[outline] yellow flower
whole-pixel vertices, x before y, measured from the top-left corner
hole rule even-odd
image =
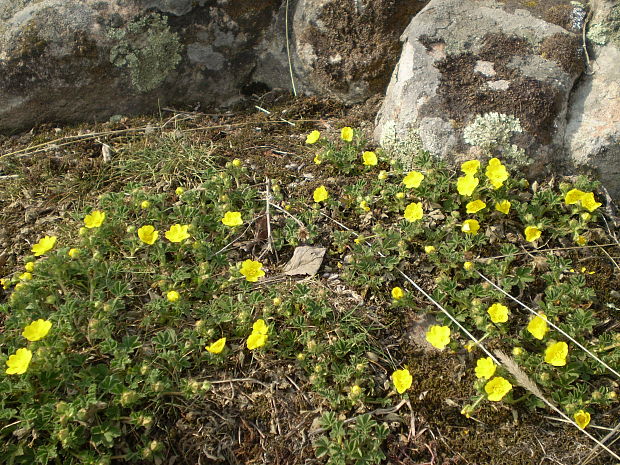
[[[422,181],[425,177],[423,174],[417,171],[412,171],[407,174],[403,180],[403,185],[404,183],[407,188],[415,188],[419,187]]]
[[[412,384],[412,377],[408,369],[398,370],[394,371],[391,377],[394,385],[398,393],[401,394],[410,388]]]
[[[463,222],[461,229],[463,233],[469,234],[476,235],[478,231],[480,228],[479,222],[477,220],[473,219],[468,219]]]
[[[473,269],[474,265],[472,262],[468,261],[466,261],[465,263],[464,261],[463,268],[467,271],[471,271]]]
[[[232,160],[232,166],[236,167],[240,167],[242,164],[241,160],[237,158],[236,158]]]
[[[512,388],[511,383],[502,377],[495,377],[485,384],[485,392],[487,393],[489,401],[500,401]]]
[[[508,321],[508,308],[500,303],[495,303],[491,305],[487,311],[490,316],[493,323],[503,323]]]
[[[352,398],[356,398],[360,396],[362,393],[362,388],[358,385],[353,385],[350,389],[350,395]]]
[[[51,250],[54,246],[57,240],[57,236],[46,236],[38,241],[38,243],[32,246],[31,250],[35,256],[40,256],[46,253]]]
[[[580,410],[574,414],[574,419],[577,424],[579,428],[584,429],[590,422],[591,417],[588,411]]]
[[[520,347],[515,346],[514,348],[513,346],[512,352],[513,356],[518,356],[522,355],[523,351],[524,350]]]
[[[254,333],[266,335],[268,332],[269,328],[265,322],[264,319],[257,319],[253,324],[253,328],[252,332]]]
[[[548,326],[546,318],[544,313],[539,313],[539,315],[530,320],[527,327],[527,331],[534,337],[539,340],[542,340],[545,335],[548,331]]]
[[[105,219],[106,215],[104,211],[95,210],[90,214],[86,215],[84,219],[84,223],[85,227],[89,229],[96,228],[100,227],[103,223]]]
[[[243,223],[240,212],[235,212],[227,211],[221,221],[225,226],[234,227],[244,224]]]
[[[175,193],[177,196],[181,196],[185,191],[186,190],[182,187],[180,186],[175,189]]]
[[[507,171],[505,167],[498,158],[492,158],[489,162],[486,171],[486,176],[490,181],[494,189],[498,189],[502,186],[504,182],[509,176]]]
[[[180,296],[180,295],[177,291],[173,290],[169,291],[168,291],[166,295],[166,299],[170,302],[175,302],[179,300]]]
[[[29,262],[25,264],[25,270],[28,272],[33,272],[35,267],[35,263],[33,262]]]
[[[587,243],[587,239],[582,235],[578,235],[575,239],[575,243],[576,243],[581,246],[585,245]]]
[[[33,277],[31,273],[29,272],[23,272],[18,278],[21,280],[31,280]]]
[[[477,364],[475,370],[475,374],[478,379],[490,379],[495,373],[497,366],[489,356],[485,358],[481,358],[477,360]]]
[[[308,144],[312,144],[316,143],[319,139],[320,137],[320,133],[318,130],[314,130],[307,135],[305,143]]]
[[[348,127],[345,127],[341,129],[341,139],[347,142],[351,142],[353,138],[354,132],[352,128]]]
[[[45,337],[48,333],[52,326],[52,322],[47,320],[39,319],[25,327],[22,333],[23,337],[32,342],[37,341]]]
[[[216,354],[218,354],[222,352],[225,346],[226,342],[226,337],[223,337],[208,346],[206,346],[206,350],[211,353]]]
[[[425,336],[427,341],[432,345],[438,349],[443,350],[450,341],[450,328],[447,326],[434,325],[430,327]]]
[[[554,366],[565,366],[568,353],[568,345],[564,342],[557,342],[548,346],[545,352],[545,362],[550,364]]]
[[[370,211],[370,206],[369,208],[368,204],[366,200],[362,200],[359,205],[361,209],[367,212]]]
[[[10,283],[9,279],[5,278],[1,278],[0,280],[0,284],[4,290],[8,289],[10,284]]]
[[[494,208],[498,211],[507,215],[509,213],[511,206],[511,202],[507,200],[503,200],[501,201],[496,203]]]
[[[475,213],[487,207],[484,201],[478,199],[474,201],[470,202],[466,205],[466,212],[469,213]]]
[[[541,230],[538,228],[534,226],[529,226],[525,228],[524,233],[527,241],[529,242],[533,242],[539,239],[541,235]]]
[[[313,160],[315,164],[317,164],[318,165],[322,163],[322,159],[320,155],[321,154],[316,154]]]
[[[145,200],[141,202],[140,207],[143,209],[148,209],[151,205],[149,201]]]
[[[263,319],[258,319],[253,325],[253,329],[251,334],[248,338],[246,344],[248,349],[251,350],[264,346],[268,338],[268,327]]]
[[[422,219],[423,215],[423,210],[421,202],[412,203],[407,206],[404,213],[404,217],[407,221],[412,222],[418,221],[418,220]]]
[[[174,224],[170,227],[168,231],[165,232],[165,237],[171,242],[177,243],[187,239],[191,236],[188,232],[189,225]]]
[[[137,232],[139,239],[146,244],[151,245],[157,240],[158,236],[158,231],[155,230],[154,226],[150,225],[146,225],[139,228]]]
[[[80,255],[80,250],[76,248],[71,248],[67,253],[70,258],[75,258]]]
[[[468,174],[458,178],[457,181],[457,189],[459,193],[464,196],[471,196],[475,189],[479,183],[479,179],[472,175]]]
[[[313,198],[316,203],[318,203],[326,200],[329,196],[328,192],[325,186],[322,185],[314,190],[313,194]]]
[[[15,354],[9,356],[9,358],[6,362],[7,367],[6,374],[22,374],[26,372],[32,358],[32,352],[26,348],[22,348],[17,350]]]
[[[467,175],[475,175],[479,169],[480,167],[480,161],[478,160],[471,160],[461,164],[461,171],[465,173]]]
[[[377,176],[379,180],[383,180],[387,179],[388,175],[387,171],[383,170],[381,170]]]
[[[405,197],[405,193],[401,192],[399,192],[395,194],[395,198],[401,200],[399,199],[403,199]]]
[[[433,253],[436,249],[435,247],[431,245],[426,245],[428,246],[424,246],[425,253],[429,254]]]
[[[595,201],[594,194],[591,192],[589,192],[584,194],[581,200],[581,205],[589,211],[592,212],[598,208],[603,204]]]
[[[402,288],[398,287],[394,287],[391,292],[393,299],[398,300],[404,297],[405,294]]]
[[[262,265],[259,261],[255,261],[248,259],[241,264],[240,273],[245,277],[247,281],[252,282],[257,282],[259,278],[264,276],[266,274],[262,269]]]
[[[246,344],[248,349],[251,350],[264,346],[268,338],[268,335],[264,335],[256,333],[252,333],[247,339]]]
[[[582,191],[577,189],[572,189],[566,193],[565,198],[565,204],[568,205],[572,205],[577,203],[580,202],[585,194],[586,193]]]
[[[377,157],[375,153],[371,151],[364,151],[362,155],[363,163],[364,165],[369,166],[373,166],[377,165],[378,161]]]

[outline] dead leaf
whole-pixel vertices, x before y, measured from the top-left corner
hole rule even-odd
[[[322,263],[326,250],[325,248],[320,247],[300,246],[295,249],[293,256],[284,267],[283,270],[286,275],[309,275],[311,276],[317,273]]]

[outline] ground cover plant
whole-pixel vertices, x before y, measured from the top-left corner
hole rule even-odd
[[[527,182],[508,153],[490,143],[481,162],[466,159],[452,168],[420,150],[407,168],[367,142],[355,119],[301,121],[315,103],[310,99],[296,117],[289,109],[250,117],[251,124],[197,124],[195,115],[160,122],[140,137],[107,140],[115,156],[86,173],[67,172],[66,179],[37,177],[39,191],[76,183],[79,191],[60,213],[62,221],[43,222],[31,230],[18,262],[4,267],[0,305],[0,454],[7,463],[326,463],[333,464],[496,463],[538,463],[546,459],[606,463],[613,459],[618,413],[618,368],[620,359],[618,246],[613,220],[595,182],[584,178]],[[30,162],[10,154],[0,159],[5,174],[5,211],[23,194]],[[287,276],[282,268],[301,244],[327,249],[318,275]],[[606,451],[584,435],[605,440]]]

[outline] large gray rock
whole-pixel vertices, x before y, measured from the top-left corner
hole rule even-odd
[[[411,22],[401,37],[403,50],[390,82],[385,100],[377,118],[376,136],[379,141],[395,133],[402,136],[413,130],[417,131],[423,148],[447,159],[472,148],[464,139],[464,130],[479,115],[497,113],[517,117],[523,130],[508,142],[526,151],[541,167],[563,148],[567,105],[572,87],[583,69],[580,34],[585,11],[568,0],[548,0],[544,2],[477,0],[432,0]]]
[[[0,0],[0,132],[28,128],[40,122],[102,121],[114,114],[132,114],[155,111],[164,105],[228,105],[242,98],[242,89],[253,82],[253,74],[260,58],[255,50],[272,39],[266,35],[275,19],[281,13],[283,0],[222,0],[216,1],[190,0]],[[286,64],[280,51],[280,68],[275,71],[276,75],[285,76]]]
[[[292,39],[295,53],[293,62],[296,75],[300,77],[299,87],[302,92],[336,98],[348,103],[358,103],[378,94],[383,94],[389,82],[390,75],[397,61],[400,48],[399,37],[411,20],[430,0],[298,0],[293,20]]]
[[[590,72],[586,73],[574,90],[569,108],[566,132],[566,140],[569,156],[567,161],[568,169],[575,167],[579,170],[588,171],[598,176],[615,200],[620,198],[620,5],[610,1],[599,0],[593,4],[594,11],[591,19],[590,36],[592,46]]]

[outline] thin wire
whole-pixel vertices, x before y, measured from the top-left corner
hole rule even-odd
[[[572,337],[552,322],[547,319],[547,323],[556,330],[558,331],[575,344],[579,347],[591,357],[597,361],[606,368],[619,378],[620,378],[620,374],[600,359]],[[478,275],[490,284],[495,288],[514,301],[520,305],[534,315],[539,316],[538,312],[535,311],[525,304],[502,289],[477,270],[475,270]]]

